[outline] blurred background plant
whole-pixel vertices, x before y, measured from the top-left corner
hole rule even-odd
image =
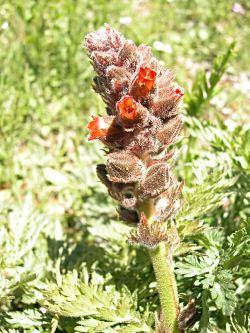
[[[197,322],[189,332],[248,332],[250,323],[247,317],[250,305],[249,280],[249,228],[248,220],[250,209],[250,127],[248,122],[250,110],[250,73],[248,55],[248,46],[250,38],[250,9],[248,0],[239,2],[207,0],[144,1],[38,0],[1,2],[0,14],[0,210],[0,332],[154,332],[154,307],[149,308],[148,304],[157,304],[157,295],[151,266],[143,249],[136,249],[124,241],[129,229],[119,222],[112,200],[107,197],[105,188],[100,185],[95,174],[95,165],[102,162],[101,145],[87,142],[87,125],[90,114],[104,113],[103,101],[90,89],[93,73],[87,57],[81,48],[83,36],[107,22],[138,43],[146,43],[152,46],[154,54],[175,71],[177,81],[186,89],[185,112],[185,128],[177,168],[180,178],[185,179],[184,206],[177,219],[183,244],[176,254],[176,269],[181,302],[186,305],[190,297],[195,298],[197,305]]]

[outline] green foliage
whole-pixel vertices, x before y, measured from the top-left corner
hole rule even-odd
[[[228,326],[228,332],[242,333],[246,333],[249,332],[250,326],[250,317],[249,315],[245,315],[241,313],[238,311],[235,316],[231,319],[230,323]]]
[[[17,289],[30,288],[33,283],[37,283],[36,279],[38,278],[41,268],[41,264],[39,264],[38,253],[33,252],[35,246],[42,230],[48,224],[48,220],[42,215],[32,209],[32,203],[29,197],[26,197],[25,201],[21,207],[9,207],[10,211],[5,213],[4,210],[0,216],[1,233],[0,242],[0,253],[1,257],[0,264],[0,295],[0,304],[10,299]]]
[[[193,181],[193,186],[190,188],[185,188],[183,198],[184,203],[183,207],[177,217],[178,224],[180,233],[184,236],[190,235],[196,232],[200,232],[204,227],[202,220],[203,217],[208,214],[219,206],[221,206],[224,198],[225,198],[230,194],[229,189],[236,182],[236,178],[227,179],[223,172],[214,172],[208,173],[207,171],[196,169],[194,172],[196,177]]]
[[[58,283],[49,285],[44,292],[44,299],[42,303],[50,314],[57,317],[59,321],[58,325],[61,326],[60,317],[72,318],[76,318],[75,323],[74,332],[110,332],[112,329],[112,332],[153,332],[150,323],[152,326],[152,317],[150,320],[148,311],[144,312],[142,316],[137,310],[137,301],[136,296],[131,294],[127,288],[123,287],[119,292],[115,290],[114,286],[105,284],[105,279],[96,273],[89,274],[84,268],[79,279],[76,271],[60,277]]]
[[[191,116],[195,116],[199,117],[202,112],[204,115],[204,109],[215,94],[217,85],[221,79],[226,69],[234,48],[236,43],[231,43],[226,52],[215,59],[211,72],[208,76],[205,71],[198,71],[194,82],[192,86],[191,91],[186,94],[187,113]]]
[[[239,307],[241,294],[245,290],[240,290],[239,283],[242,285],[242,281],[238,281],[239,269],[247,269],[246,275],[249,275],[250,234],[247,228],[242,228],[226,238],[221,231],[213,230],[206,231],[203,236],[199,238],[199,242],[205,249],[204,254],[198,253],[184,257],[177,264],[177,273],[187,278],[195,277],[194,286],[198,287],[195,293],[202,301],[202,315],[200,325],[200,329],[205,331],[210,327],[213,320],[214,313],[213,307],[220,311],[224,317],[231,316],[238,305]],[[222,250],[220,245],[224,243],[226,244]],[[244,302],[242,308],[249,306]]]
[[[0,323],[6,327],[18,328],[27,329],[32,329],[35,327],[38,329],[45,325],[49,325],[49,320],[45,317],[43,313],[42,313],[36,309],[27,309],[22,312],[18,311],[6,312],[1,314],[0,317]]]

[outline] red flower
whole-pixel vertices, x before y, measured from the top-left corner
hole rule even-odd
[[[153,87],[155,83],[156,77],[156,72],[147,67],[140,67],[138,77],[138,79],[137,79],[140,86],[144,87],[145,86],[149,93]]]
[[[90,122],[89,122],[88,126],[87,126],[90,133],[88,140],[101,139],[105,138],[107,134],[113,119],[111,121],[110,119],[106,117],[102,117],[92,116],[93,120]]]
[[[180,97],[184,96],[184,94],[180,88],[176,88],[174,92],[176,92],[174,93]]]
[[[124,96],[117,104],[117,106],[121,119],[125,121],[130,120],[135,120],[137,116],[137,103],[133,99],[131,96]]]
[[[132,84],[131,90],[130,92],[135,99],[139,99],[147,97],[147,96],[150,92],[154,86],[156,78],[156,72],[147,67],[140,67],[139,72],[137,76]]]

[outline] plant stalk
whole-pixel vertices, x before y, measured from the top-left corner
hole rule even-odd
[[[167,333],[180,333],[178,326],[179,303],[178,298],[176,282],[173,270],[172,264],[166,255],[166,250],[165,243],[161,242],[156,248],[149,250],[150,255],[154,270],[160,299],[162,317],[164,322],[165,328]]]

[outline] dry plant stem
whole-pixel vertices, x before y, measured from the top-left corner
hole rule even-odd
[[[166,332],[171,333],[179,333],[178,322],[178,318],[179,308],[177,290],[176,283],[173,271],[172,264],[166,256],[166,252],[165,243],[161,242],[156,248],[149,250],[150,255],[154,270],[160,299],[162,315],[166,328]]]

